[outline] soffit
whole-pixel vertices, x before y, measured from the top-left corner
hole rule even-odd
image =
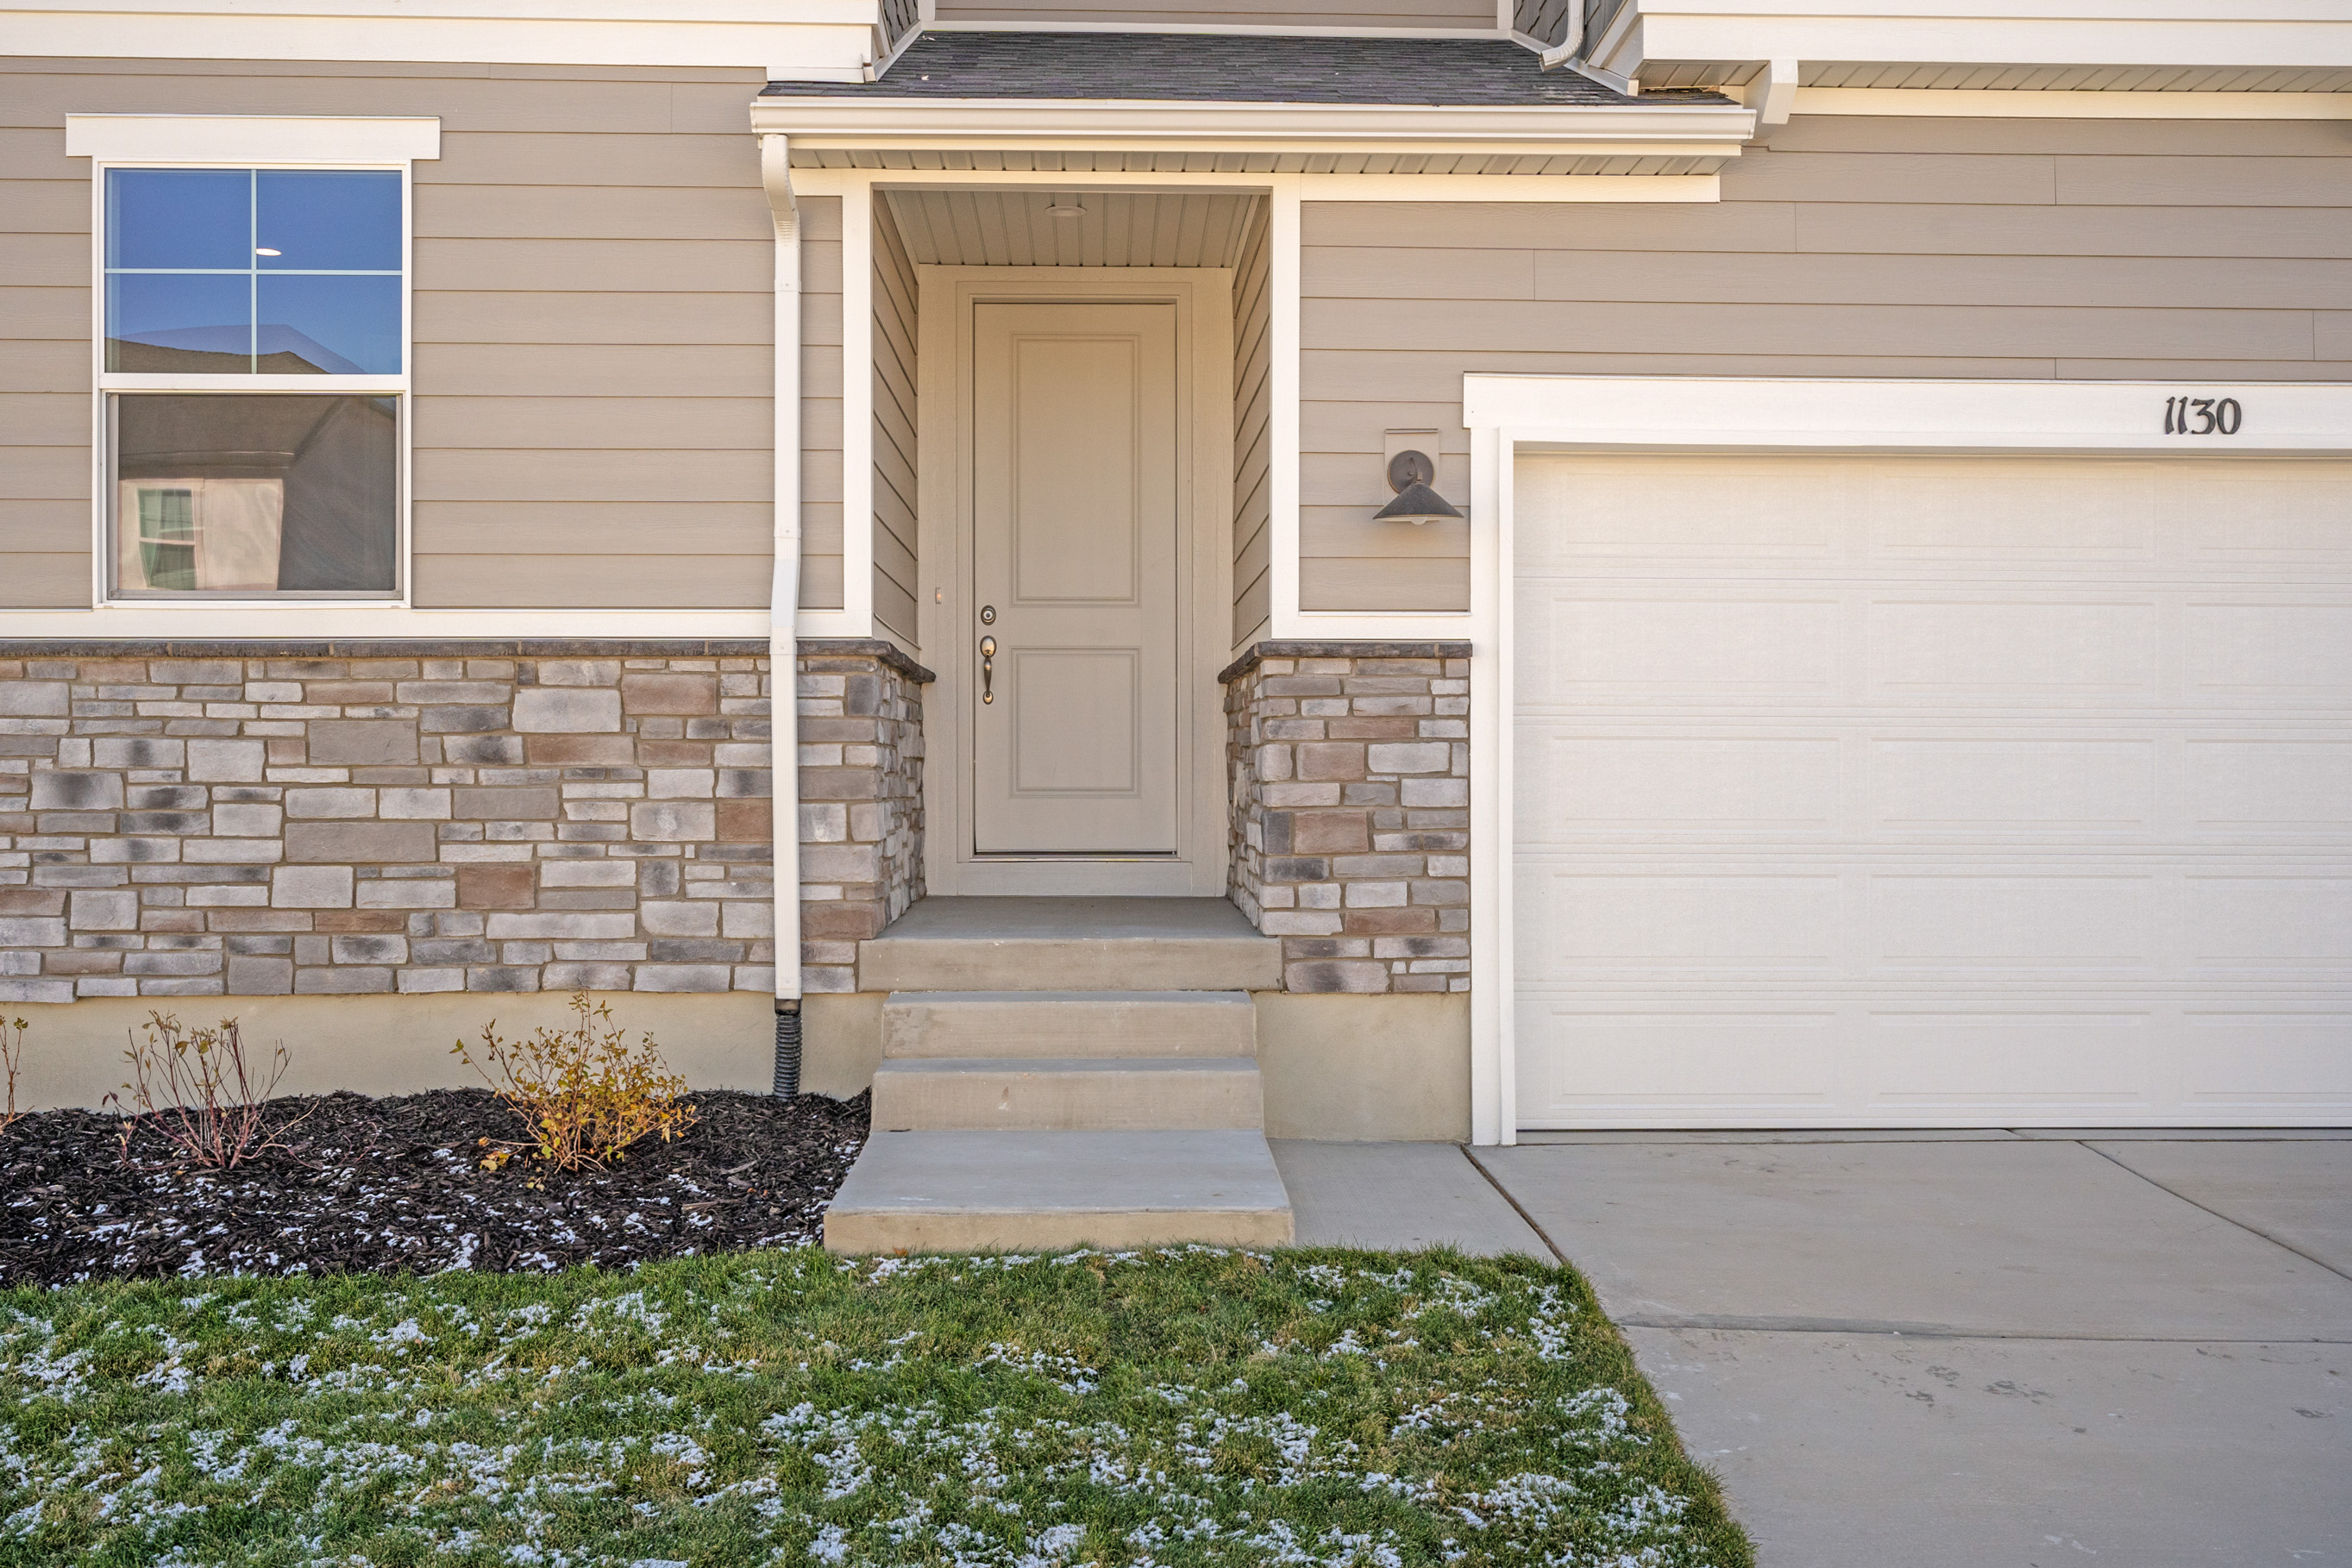
[[[1090,192],[1060,194],[1039,190],[892,190],[881,191],[913,261],[925,265],[1090,267],[1220,268],[1236,265],[1259,196],[1224,194]],[[1076,217],[1050,216],[1054,206],[1080,208]]]

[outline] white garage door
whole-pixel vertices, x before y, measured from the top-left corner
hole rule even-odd
[[[2352,1121],[2352,464],[2315,461],[1647,456],[1522,458],[1517,475],[1516,916],[1517,1116],[1520,1126],[2330,1124]]]

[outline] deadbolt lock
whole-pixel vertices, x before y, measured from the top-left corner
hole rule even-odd
[[[979,617],[982,626],[992,626],[996,618],[996,610],[992,605],[985,605],[980,608]]]

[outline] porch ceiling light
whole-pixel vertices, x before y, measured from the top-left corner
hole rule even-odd
[[[1075,202],[1065,203],[1057,201],[1045,209],[1046,215],[1059,220],[1083,217],[1086,208]]]
[[[1376,513],[1373,521],[1403,521],[1419,526],[1433,521],[1461,520],[1465,515],[1431,487],[1437,472],[1433,461],[1419,449],[1400,451],[1388,463],[1387,479],[1396,498]]]

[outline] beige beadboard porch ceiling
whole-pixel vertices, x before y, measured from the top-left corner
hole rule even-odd
[[[1063,194],[1026,190],[968,189],[952,191],[891,190],[883,192],[912,260],[920,265],[1188,268],[1235,266],[1258,195],[1087,191]],[[1076,216],[1053,216],[1056,207],[1079,209]]]

